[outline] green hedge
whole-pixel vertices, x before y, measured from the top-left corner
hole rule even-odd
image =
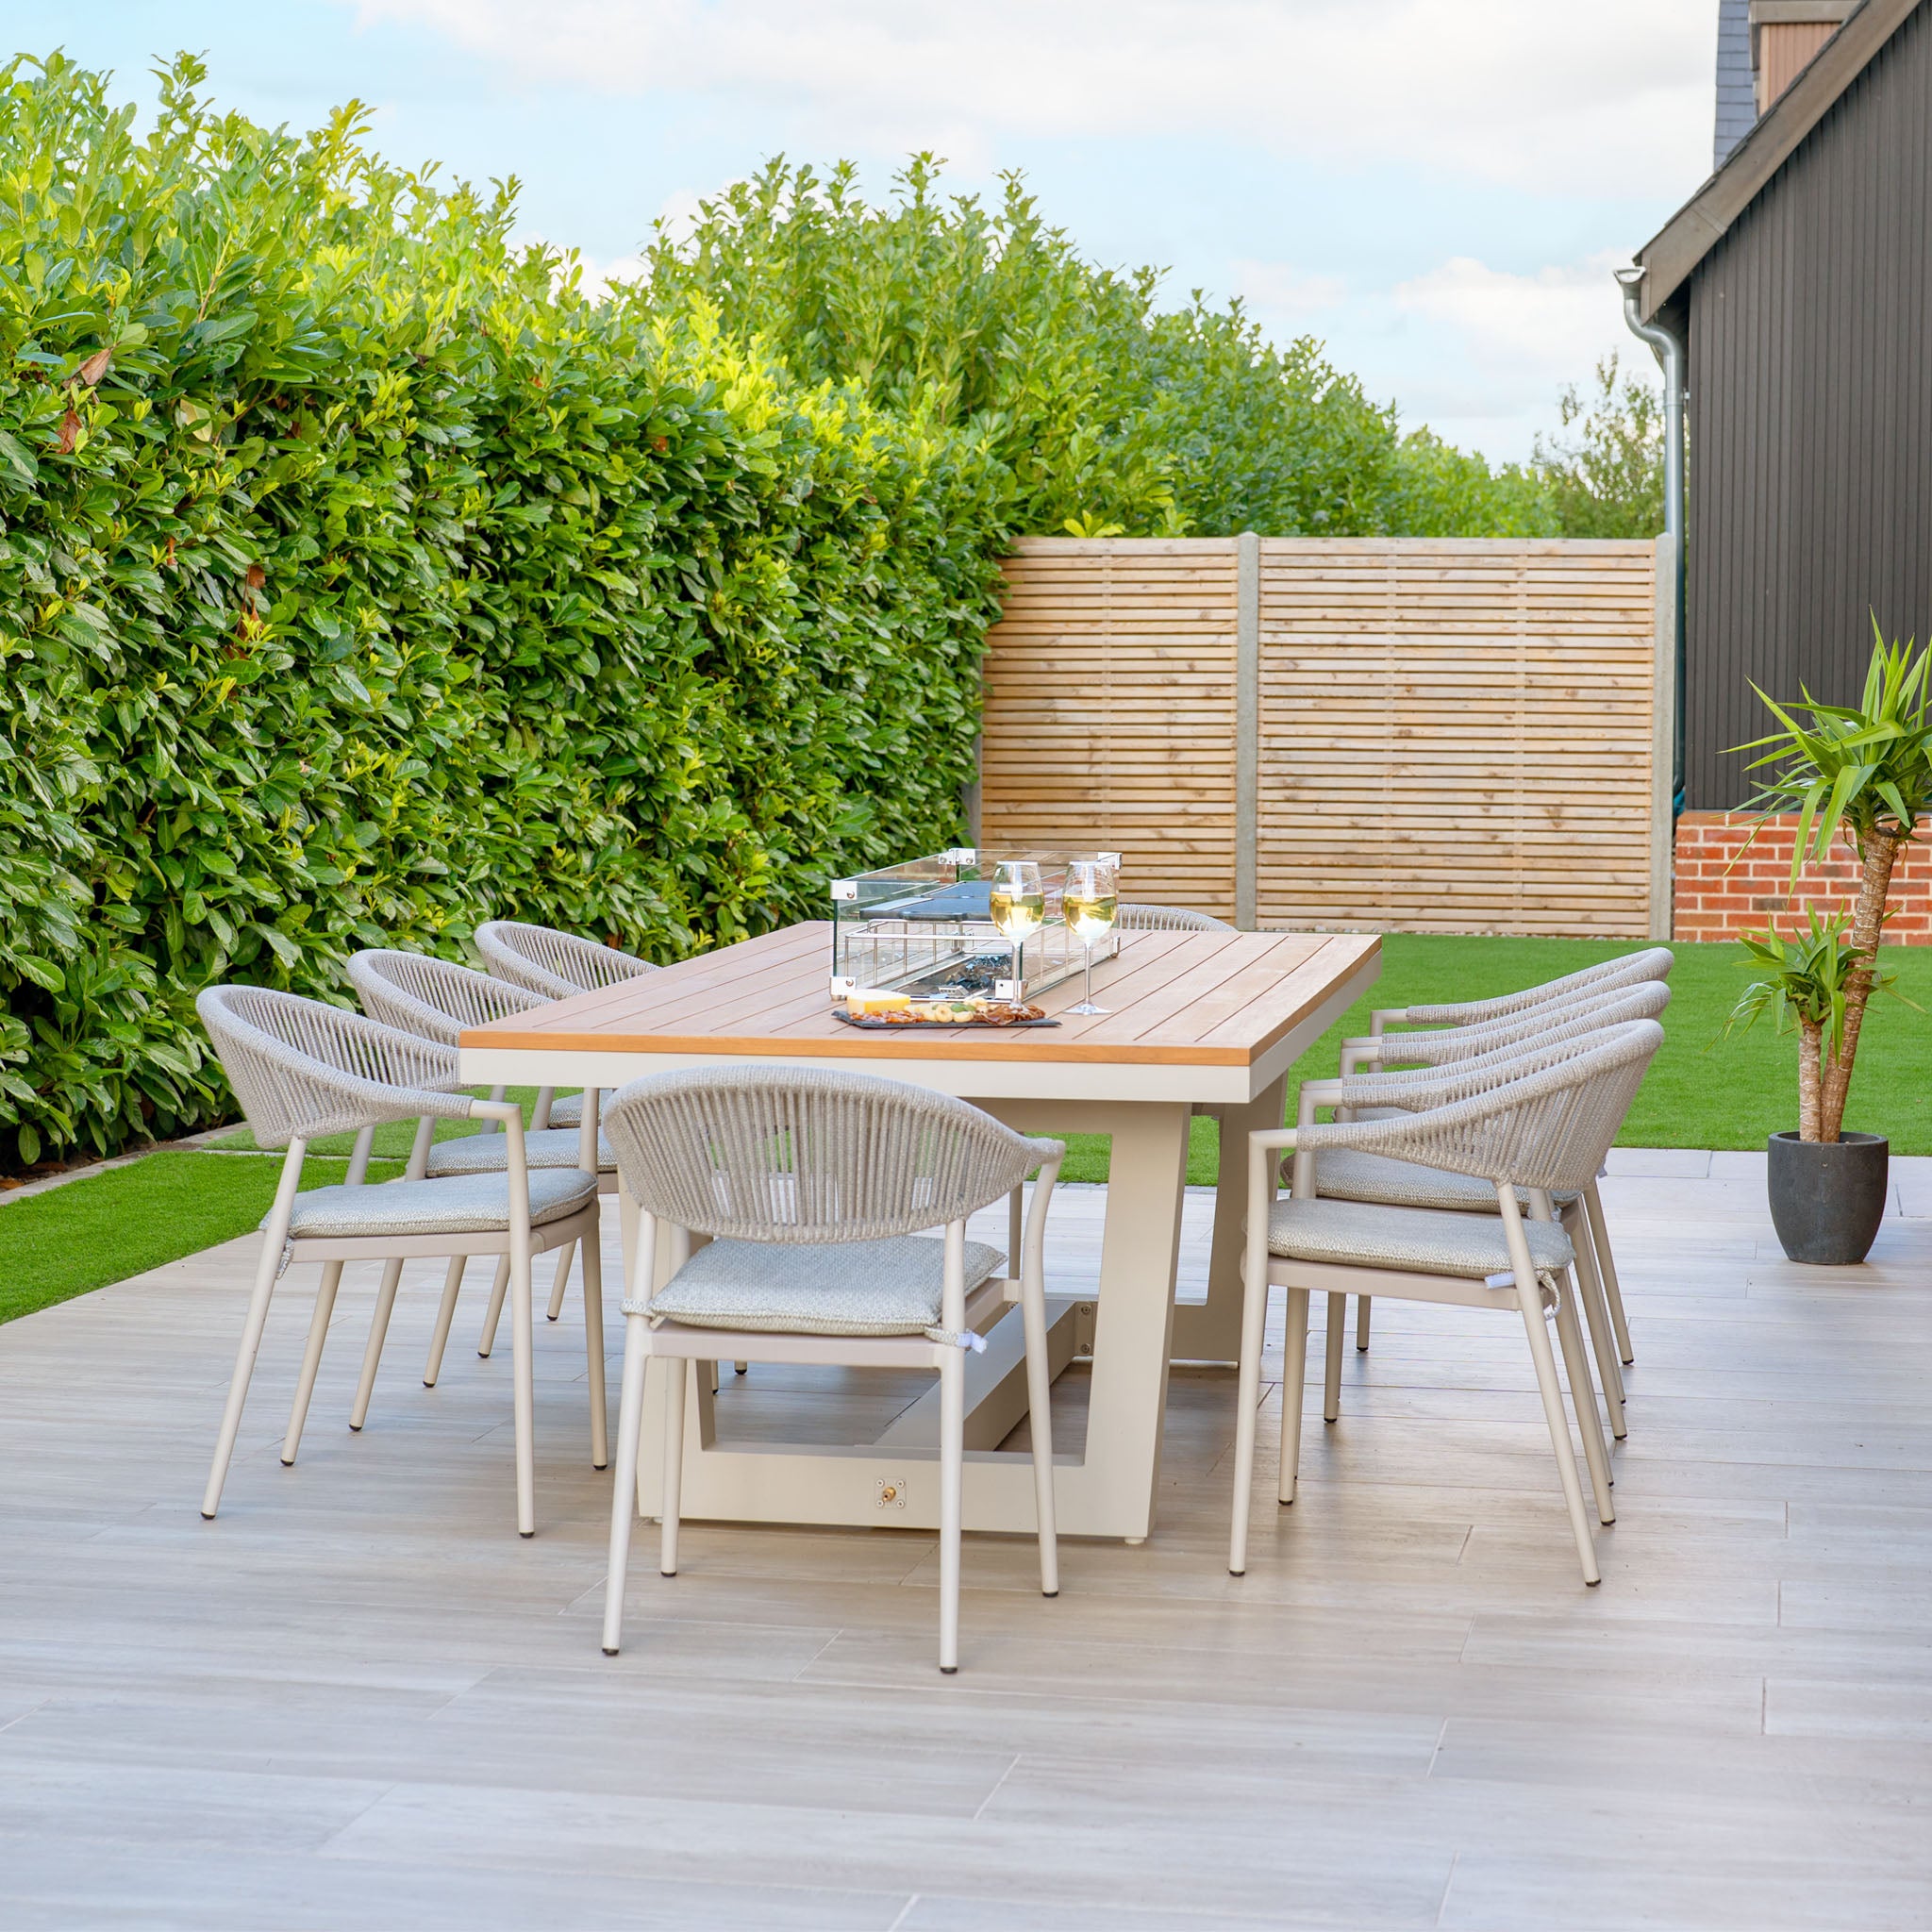
[[[225,1107],[192,1014],[195,990],[225,975],[335,992],[347,953],[381,941],[455,951],[476,920],[514,910],[667,958],[816,908],[827,869],[952,842],[976,725],[976,658],[992,600],[1010,486],[972,434],[923,430],[848,389],[808,388],[719,334],[705,307],[585,302],[557,258],[508,248],[512,205],[385,167],[360,149],[353,113],[303,141],[207,108],[192,60],[165,76],[157,125],[140,140],[97,77],[52,57],[0,78],[0,1159],[189,1129]]]

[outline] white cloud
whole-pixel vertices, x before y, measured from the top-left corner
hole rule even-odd
[[[564,280],[561,269],[574,261],[578,273],[579,288],[586,296],[594,299],[640,277],[645,272],[642,260],[635,255],[605,258],[596,258],[564,244],[553,244],[558,252],[559,267],[552,272],[553,288]],[[524,239],[525,245],[536,246],[544,244],[545,237],[528,234]]]
[[[1287,262],[1237,258],[1230,265],[1234,280],[1234,291],[1257,315],[1291,331],[1298,326],[1298,319],[1315,311],[1333,308],[1344,300],[1349,291],[1345,278],[1338,275],[1302,272]]]
[[[688,188],[675,191],[662,201],[655,222],[674,248],[681,248],[694,230],[703,201],[711,198]]]
[[[1459,257],[1396,287],[1392,298],[1398,313],[1418,318],[1444,334],[1466,371],[1480,377],[1477,386],[1495,414],[1541,405],[1544,409],[1563,383],[1585,380],[1599,356],[1636,347],[1622,320],[1622,297],[1611,273],[1622,258],[1610,251],[1572,263],[1546,266],[1527,275],[1496,270],[1473,258]],[[1453,413],[1471,414],[1464,393]]]
[[[1614,8],[1567,0],[344,0],[365,24],[397,20],[426,25],[532,83],[565,81],[623,94],[656,90],[741,94],[761,103],[780,138],[804,127],[846,148],[891,152],[935,145],[970,167],[994,149],[997,136],[1210,135],[1343,163],[1391,160],[1540,190],[1616,196],[1679,192],[1706,169],[1715,8],[1676,0],[1621,0]]]

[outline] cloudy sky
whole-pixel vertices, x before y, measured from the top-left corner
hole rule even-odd
[[[184,47],[207,55],[215,94],[258,119],[308,127],[350,95],[375,109],[374,139],[395,160],[439,159],[461,176],[519,176],[526,230],[620,270],[658,216],[676,214],[775,152],[824,161],[846,155],[880,191],[908,150],[937,150],[961,188],[987,189],[1001,170],[1023,169],[1049,214],[1097,260],[1167,267],[1169,294],[1241,295],[1273,334],[1312,333],[1405,418],[1498,458],[1525,457],[1564,385],[1620,344],[1648,356],[1624,334],[1611,275],[1709,170],[1716,0],[92,0],[84,7],[0,0],[9,48],[42,52],[57,39],[78,60],[115,69],[129,98],[151,99],[151,59]]]

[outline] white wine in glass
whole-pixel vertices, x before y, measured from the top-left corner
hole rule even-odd
[[[996,929],[1013,944],[1012,974],[1014,1000],[1024,999],[1024,941],[1045,922],[1045,892],[1039,865],[1024,861],[1003,861],[996,865],[990,888],[990,915]]]
[[[1081,1002],[1066,1010],[1076,1015],[1102,1015],[1109,1009],[1093,1004],[1091,983],[1091,946],[1113,928],[1118,909],[1117,882],[1113,867],[1104,861],[1076,861],[1068,867],[1062,896],[1062,912],[1066,924],[1085,948],[1085,996]]]

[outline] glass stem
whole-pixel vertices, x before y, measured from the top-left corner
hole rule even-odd
[[[1092,1005],[1091,992],[1091,941],[1083,941],[1085,956],[1085,987],[1084,1003],[1089,1006]]]

